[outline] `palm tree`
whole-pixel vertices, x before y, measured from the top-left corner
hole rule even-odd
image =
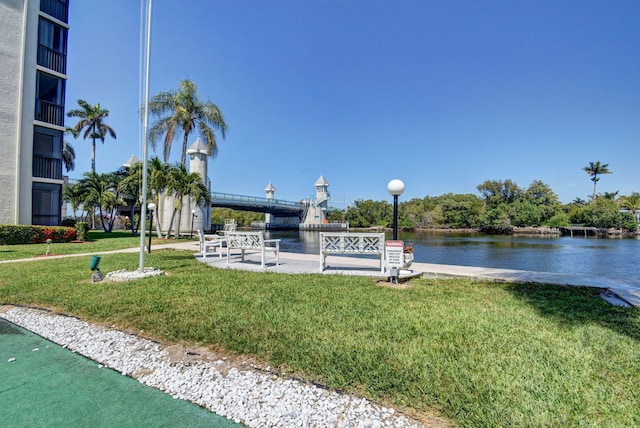
[[[135,208],[139,203],[141,192],[141,188],[143,165],[140,161],[127,166],[123,167],[122,172],[123,176],[118,185],[118,190],[122,193],[124,202],[130,204],[131,233],[135,235],[139,225],[135,223]]]
[[[64,139],[63,144],[63,149],[62,160],[64,165],[67,172],[69,172],[75,169],[75,160],[76,156],[75,151],[72,145]]]
[[[102,227],[105,232],[112,232],[117,208],[124,203],[118,189],[118,184],[121,178],[120,173],[113,173],[97,174],[94,172],[88,172],[79,182],[84,193],[84,206],[98,207]],[[108,223],[104,222],[107,217]]]
[[[164,134],[164,161],[168,163],[172,142],[177,132],[181,130],[184,132],[180,165],[185,165],[188,138],[191,132],[197,128],[200,134],[207,144],[210,156],[215,156],[218,151],[215,130],[219,131],[224,139],[227,127],[221,111],[218,106],[209,101],[202,103],[197,95],[197,87],[193,81],[186,79],[180,82],[178,90],[161,92],[153,96],[149,104],[149,112],[159,118],[150,129],[149,137],[154,149],[159,138]]]
[[[608,169],[609,164],[601,164],[599,160],[595,162],[589,162],[589,166],[583,167],[583,169],[591,178],[594,183],[594,188],[593,197],[594,201],[596,197],[596,185],[599,180],[598,174],[599,175],[605,174],[609,174],[613,173]]]
[[[156,220],[155,224],[158,237],[162,237],[161,228],[163,211],[160,204],[160,195],[166,191],[169,179],[169,172],[171,168],[168,164],[163,162],[158,157],[154,157],[149,160],[148,181],[148,200],[153,201],[156,205]]]
[[[74,213],[74,218],[78,221],[77,215],[77,211],[82,204],[84,197],[82,188],[79,182],[74,184],[68,184],[64,185],[63,192],[63,200],[70,203],[72,209]]]
[[[104,123],[104,119],[109,116],[109,110],[101,108],[99,103],[92,106],[84,100],[80,99],[77,102],[81,108],[67,112],[67,117],[76,117],[80,118],[77,124],[71,128],[76,138],[84,130],[83,137],[85,140],[90,137],[92,140],[92,156],[91,160],[92,172],[95,172],[95,161],[96,139],[100,140],[103,144],[107,134],[115,139],[116,135],[115,131],[108,125]]]
[[[630,196],[622,197],[622,207],[623,207],[629,210],[633,213],[636,220],[638,219],[637,214],[640,209],[640,193],[634,191]]]
[[[173,210],[166,236],[168,238],[170,237],[176,215],[178,214],[177,230],[179,234],[180,229],[181,215],[184,198],[188,197],[190,203],[192,198],[196,200],[196,203],[204,202],[208,203],[210,199],[208,190],[204,184],[201,177],[197,172],[189,173],[184,165],[178,165],[170,170],[167,188],[167,192],[173,194],[174,204]]]
[[[587,203],[586,201],[578,197],[571,202],[572,204],[581,205],[586,205]]]

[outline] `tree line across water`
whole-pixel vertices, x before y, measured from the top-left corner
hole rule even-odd
[[[398,219],[399,227],[405,229],[475,229],[490,233],[512,233],[515,227],[560,227],[574,225],[602,228],[615,228],[636,233],[638,226],[636,215],[640,208],[640,193],[635,192],[628,196],[618,196],[618,192],[598,194],[586,201],[578,199],[563,205],[550,187],[542,181],[536,180],[524,190],[511,180],[488,180],[477,186],[478,194],[447,194],[413,199],[400,203],[398,207]],[[351,227],[391,227],[393,223],[393,206],[388,201],[358,200],[345,210],[333,209],[328,219],[334,221],[348,221]]]

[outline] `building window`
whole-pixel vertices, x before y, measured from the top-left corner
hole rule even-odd
[[[48,20],[41,17],[39,20],[38,39],[38,47],[37,64],[63,74],[66,74],[66,59],[67,31],[66,29]]]
[[[62,145],[63,135],[61,131],[44,128],[39,126],[34,126],[33,149],[33,153],[32,176],[38,177],[62,180]]]
[[[59,225],[61,220],[61,209],[62,201],[61,197],[62,191],[62,186],[53,184],[41,183],[33,183],[32,192],[32,224],[36,225],[55,226]]]
[[[40,0],[40,10],[45,13],[65,23],[68,23],[68,0]]]
[[[52,75],[38,71],[36,81],[36,106],[35,119],[41,121],[60,126],[64,124],[63,120],[65,85],[65,81]]]

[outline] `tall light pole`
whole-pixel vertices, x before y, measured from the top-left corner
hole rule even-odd
[[[398,234],[398,197],[405,191],[405,185],[400,179],[394,179],[389,182],[387,187],[389,194],[393,196],[394,203],[393,224],[393,240],[397,240]]]
[[[144,97],[143,136],[143,156],[142,179],[142,196],[140,221],[141,219],[140,231],[139,272],[144,273],[144,259],[145,227],[147,204],[147,192],[148,146],[148,129],[149,113],[148,109],[149,103],[149,85],[150,63],[151,31],[152,0],[147,0],[146,27],[146,34],[144,70]],[[150,248],[151,233],[149,239],[149,252]]]

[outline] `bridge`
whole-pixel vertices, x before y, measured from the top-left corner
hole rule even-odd
[[[279,199],[256,197],[232,194],[216,192],[211,192],[211,206],[214,208],[229,208],[237,210],[269,213],[278,216],[295,216],[302,217],[305,210],[305,205],[301,202],[296,202]]]

